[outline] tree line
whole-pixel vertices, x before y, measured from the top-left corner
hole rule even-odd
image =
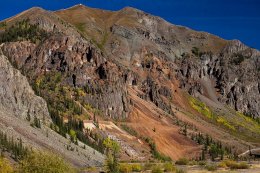
[[[207,155],[209,155],[211,160],[214,161],[216,160],[214,159],[220,158],[220,160],[223,160],[225,155],[229,155],[231,157],[236,158],[237,156],[237,154],[236,153],[232,151],[231,147],[225,146],[219,141],[216,141],[212,139],[213,138],[208,135],[204,135],[201,133],[197,133],[195,134],[191,134],[191,139],[195,141],[200,145],[203,145],[202,151],[199,160],[205,160],[207,159]]]
[[[7,134],[1,131],[0,132],[0,146],[1,152],[6,152],[4,151],[11,153],[11,157],[15,160],[17,161],[23,158],[28,154],[29,150],[28,148],[24,146],[21,138],[20,138],[17,140],[16,141],[13,137],[11,138],[8,137]]]

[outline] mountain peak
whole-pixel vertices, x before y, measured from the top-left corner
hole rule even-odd
[[[81,4],[77,4],[71,7],[68,8],[78,8],[87,7],[85,5],[80,3]]]

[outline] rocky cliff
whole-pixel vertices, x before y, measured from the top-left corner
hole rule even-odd
[[[82,167],[92,165],[103,165],[103,156],[98,152],[87,146],[83,150],[82,147],[71,144],[70,140],[66,139],[55,132],[51,129],[49,127],[52,122],[45,100],[38,96],[36,96],[25,76],[22,75],[20,71],[14,68],[9,61],[6,56],[3,55],[0,48],[0,96],[0,122],[1,132],[5,133],[9,137],[15,139],[14,141],[21,139],[24,146],[38,150],[48,149],[59,154],[64,157],[76,166]],[[39,119],[42,127],[38,130],[34,125],[35,118]],[[66,147],[77,148],[77,151],[68,151]],[[82,156],[78,156],[79,153]]]
[[[190,94],[194,94],[194,92],[199,92],[200,94],[208,96],[211,100],[217,100],[224,104],[228,105],[236,110],[255,117],[259,117],[259,81],[260,77],[259,68],[260,64],[259,62],[260,52],[256,50],[247,47],[238,41],[231,41],[221,52],[220,54],[215,55],[211,53],[203,53],[199,56],[186,56],[183,60],[179,61],[180,67],[178,74],[181,79],[182,83],[181,87],[186,88]],[[204,81],[212,83],[211,89]]]
[[[28,116],[40,118],[42,121],[48,125],[51,122],[46,102],[41,98],[35,95],[25,76],[22,75],[19,70],[14,69],[6,57],[2,55],[2,51],[0,49],[1,59],[0,65],[1,67],[1,78],[0,76],[1,84],[0,82],[1,87],[0,98],[1,102],[0,107],[1,110],[9,111],[16,116],[22,119],[26,119]]]

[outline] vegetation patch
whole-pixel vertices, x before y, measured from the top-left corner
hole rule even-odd
[[[14,169],[13,168],[8,160],[2,157],[0,157],[0,172],[3,173],[14,173]]]
[[[157,165],[152,168],[152,173],[163,173],[163,171],[161,167]]]
[[[138,137],[138,133],[133,129],[125,124],[121,124],[122,129],[126,131],[128,133],[133,136]]]
[[[250,166],[245,162],[239,162],[241,163],[231,160],[224,160],[226,161],[222,161],[219,165],[221,165],[223,167],[227,167],[231,169],[249,169]]]
[[[90,131],[84,131],[83,127],[84,128],[82,119],[83,119],[89,116],[83,112],[80,102],[82,102],[81,98],[86,94],[82,88],[76,88],[68,86],[64,86],[62,82],[64,79],[60,72],[52,72],[38,77],[33,84],[33,88],[37,95],[39,95],[45,99],[47,103],[50,115],[54,123],[55,124],[51,124],[51,128],[66,138],[66,134],[70,134],[70,138],[73,143],[77,144],[79,140],[91,147],[103,153],[104,153],[103,138],[99,135]],[[82,103],[82,105],[87,105],[86,103]],[[91,110],[94,110],[94,108],[90,107]],[[78,118],[83,116],[84,118]],[[64,121],[66,118],[67,122]],[[69,146],[67,149],[69,150]]]
[[[29,152],[28,148],[24,146],[21,137],[17,143],[13,138],[9,138],[5,132],[4,134],[1,130],[0,132],[0,148],[1,152],[3,152],[5,151],[10,153],[12,158],[17,161],[25,157]]]
[[[135,164],[121,163],[119,166],[119,172],[122,173],[138,172],[141,172],[143,168],[142,167],[140,164]]]
[[[203,147],[202,151],[201,156],[199,159],[202,161],[206,160],[207,154],[209,155],[212,161],[213,161],[217,158],[220,158],[218,159],[222,160],[224,159],[224,155],[226,155],[230,157],[237,157],[235,152],[233,155],[232,152],[231,147],[225,146],[224,147],[220,141],[215,141],[208,135],[204,136],[203,134],[199,133],[197,134],[192,134],[192,135],[191,139],[197,142],[198,144],[203,145]]]
[[[230,62],[231,64],[236,65],[240,65],[244,60],[248,58],[248,57],[243,56],[241,53],[234,53],[232,58]]]
[[[48,36],[47,32],[40,28],[39,27],[38,25],[30,24],[29,19],[26,19],[21,21],[15,23],[15,24],[8,28],[6,28],[6,25],[7,24],[1,24],[3,28],[3,25],[6,29],[5,30],[4,32],[0,34],[0,43],[7,42],[24,41],[29,40],[34,43],[37,43],[41,41],[47,37]]]
[[[186,158],[181,158],[175,162],[175,164],[180,165],[188,165],[189,164],[189,160]]]
[[[253,117],[249,115],[246,115],[240,112],[237,112],[237,115],[245,120],[246,122],[251,124],[250,126],[243,124],[241,124],[242,122],[239,124],[242,126],[250,127],[252,131],[260,133],[260,118],[258,117]]]
[[[104,47],[108,39],[109,35],[107,31],[104,33],[104,34],[100,43],[97,43],[97,45],[100,50],[104,50]]]
[[[81,32],[84,33],[85,31],[85,23],[77,23],[76,25],[75,23],[76,28]]]
[[[148,143],[151,150],[151,152],[154,158],[162,161],[171,161],[171,158],[162,154],[158,151],[155,143],[151,138],[147,137],[143,139],[146,140],[144,141]]]
[[[203,54],[206,54],[207,52],[202,52],[202,51],[200,51],[200,49],[198,47],[193,47],[191,51],[196,57],[201,57]],[[209,53],[209,52],[208,53]]]
[[[76,172],[74,168],[73,168],[61,158],[56,155],[51,153],[39,152],[33,152],[27,156],[22,160],[21,160],[19,164],[18,173],[30,173],[35,172],[62,173],[74,173]]]
[[[177,169],[176,172],[177,173],[186,173],[187,171],[183,169],[179,168],[181,169]]]
[[[171,162],[166,162],[168,163],[164,163],[163,166],[164,172],[173,172],[177,169],[176,168]]]
[[[215,164],[209,164],[204,167],[209,171],[216,171],[217,169],[217,165]]]
[[[120,167],[118,161],[118,155],[120,151],[120,145],[115,141],[109,138],[106,138],[103,142],[104,145],[106,149],[106,157],[107,155],[106,164],[106,171],[109,173],[119,173],[120,169]],[[123,171],[129,171],[133,168],[127,167],[121,168],[126,170]]]
[[[198,112],[210,119],[213,119],[214,118],[214,114],[212,112],[209,107],[206,106],[206,104],[198,100],[193,97],[189,96],[189,102],[192,108],[196,110]]]
[[[237,129],[234,126],[229,123],[231,122],[228,122],[225,118],[220,116],[216,116],[212,110],[204,103],[193,97],[189,96],[189,102],[192,108],[206,117],[215,121],[219,124],[220,124],[226,127],[231,130],[235,131]]]
[[[6,22],[0,22],[0,29],[5,28],[7,26]]]
[[[223,125],[232,130],[235,130],[235,127],[230,124],[224,117],[217,117],[217,122]]]

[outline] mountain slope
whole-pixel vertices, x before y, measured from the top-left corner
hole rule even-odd
[[[5,133],[9,137],[19,141],[20,138],[26,147],[31,147],[36,150],[42,150],[47,149],[57,153],[75,165],[82,167],[92,165],[102,165],[104,157],[98,152],[88,147],[84,149],[71,143],[70,141],[59,135],[48,127],[52,122],[48,110],[46,102],[41,98],[35,95],[26,78],[18,70],[13,68],[7,58],[2,53],[0,48],[0,68],[1,80],[0,87],[1,85],[0,98],[0,126],[1,132]],[[36,128],[33,124],[36,118],[40,119],[41,128]],[[77,151],[68,151],[66,147],[77,148]],[[93,155],[93,151],[95,151],[96,155]],[[89,161],[85,159],[89,157]]]
[[[182,72],[182,68],[187,69],[191,65],[187,63],[187,59],[193,51],[192,62],[204,67],[201,67],[197,70],[201,78],[207,75],[214,80],[218,80],[218,83],[212,86],[223,92],[218,96],[222,103],[227,104],[239,111],[255,116],[259,116],[259,96],[252,93],[259,93],[259,52],[244,45],[238,41],[227,41],[207,33],[193,31],[183,27],[172,25],[157,17],[151,16],[141,11],[130,8],[125,8],[116,12],[112,12],[88,8],[80,5],[66,10],[57,11],[56,14],[77,27],[81,21],[80,30],[86,35],[96,40],[98,46],[102,48],[109,58],[117,60],[120,58],[122,59],[118,62],[131,67],[132,61],[141,61],[142,57],[137,56],[148,54],[161,54],[163,58],[174,60],[178,63],[182,63],[186,67],[179,66],[178,70],[186,79],[187,72]],[[241,84],[235,89],[237,93],[232,91],[233,83],[241,80]],[[245,75],[236,77],[228,74],[239,74]],[[246,92],[240,91],[244,88],[251,88]],[[232,98],[239,94],[242,98]],[[247,65],[247,70],[241,67]],[[197,56],[200,60],[196,60],[196,54]],[[198,78],[193,81],[199,81]],[[250,98],[254,95],[257,97]],[[249,77],[252,79],[244,79]],[[227,68],[232,65],[232,68]],[[252,77],[250,74],[254,74]]]
[[[35,92],[46,100],[52,119],[60,118],[64,121],[72,117],[78,120],[90,120],[96,123],[96,119],[107,121],[118,121],[125,124],[138,133],[134,133],[139,140],[134,141],[133,147],[139,154],[139,158],[149,159],[149,155],[146,150],[150,143],[144,140],[146,136],[152,139],[161,153],[175,159],[187,156],[191,158],[199,157],[201,146],[190,138],[201,133],[209,135],[216,141],[220,141],[228,148],[232,148],[232,153],[237,153],[247,149],[249,144],[253,147],[259,146],[260,128],[259,122],[260,102],[260,52],[250,48],[237,41],[228,41],[204,32],[197,32],[187,28],[170,24],[162,19],[132,8],[127,8],[114,12],[88,8],[81,5],[77,5],[68,9],[52,12],[37,8],[33,8],[5,21],[7,26],[1,29],[1,33],[7,34],[18,21],[27,20],[20,25],[36,28],[35,35],[40,37],[28,36],[13,38],[3,43],[2,48],[3,52],[13,64],[26,75]],[[113,130],[107,130],[98,129],[99,134],[117,135]],[[122,152],[122,158],[133,159],[132,156],[127,156]],[[139,150],[140,143],[145,149],[142,154]],[[117,138],[124,139],[126,143],[131,143],[122,135]]]

